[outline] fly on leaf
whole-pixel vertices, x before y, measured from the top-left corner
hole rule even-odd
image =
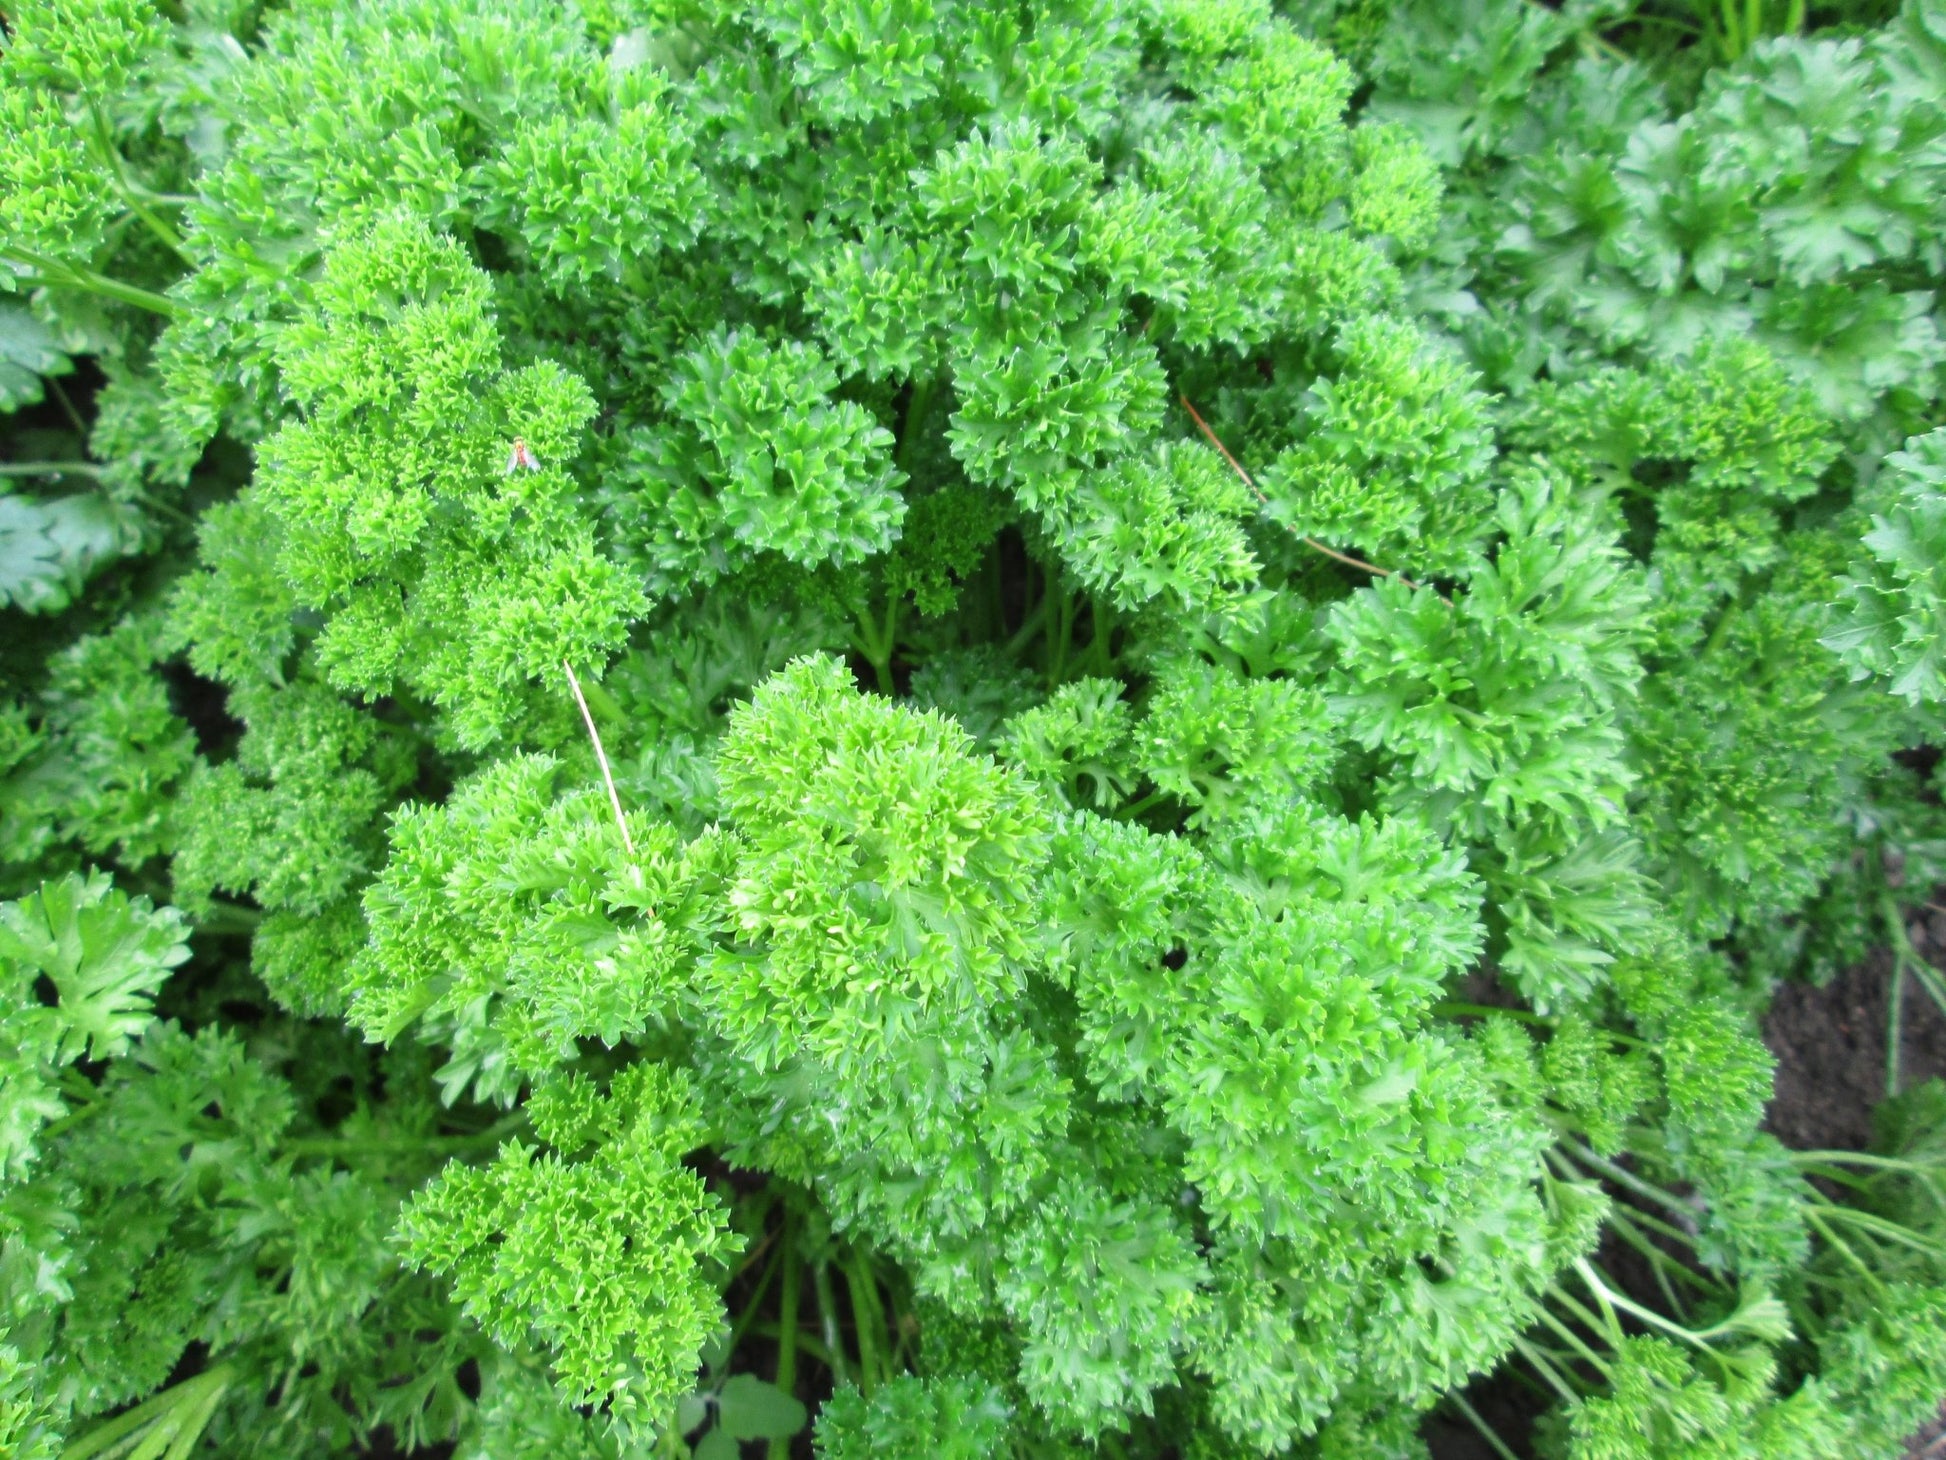
[[[518,469],[539,471],[539,464],[528,444],[521,438],[515,438],[512,443],[504,474],[512,475]]]

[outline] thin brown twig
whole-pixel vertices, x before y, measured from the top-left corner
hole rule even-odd
[[[1205,438],[1218,452],[1254,494],[1261,505],[1268,507],[1268,499],[1253,478],[1216,435],[1185,394],[1178,394],[1181,403]],[[1426,586],[1400,573],[1376,565],[1334,549],[1313,538],[1293,531],[1294,535],[1309,548],[1344,564],[1380,577],[1396,580],[1408,587],[1417,590]],[[1453,602],[1443,594],[1436,594],[1450,608]]]
[[[635,851],[603,744],[581,687],[570,663],[564,658],[563,666],[592,741],[611,804],[615,820],[628,855],[633,859]]]
[[[739,1277],[750,1269],[766,1254],[777,1238],[778,1232],[768,1232],[763,1238],[741,1261],[732,1274],[733,1279]]]

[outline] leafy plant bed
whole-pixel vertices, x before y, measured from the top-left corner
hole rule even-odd
[[[1893,960],[1890,950],[1881,947],[1822,986],[1806,982],[1783,983],[1774,993],[1763,1023],[1765,1042],[1777,1058],[1774,1093],[1764,1124],[1786,1145],[1796,1150],[1869,1148],[1873,1141],[1872,1110],[1885,1098],[1887,1033]],[[1547,1391],[1501,1374],[1470,1385],[1466,1397],[1486,1422],[1522,1457],[1532,1453],[1530,1433],[1535,1420],[1552,1406]],[[1946,1077],[1946,1018],[1928,998],[1908,1000],[1902,1011],[1901,1077],[1911,1084]],[[1443,1412],[1430,1417],[1424,1429],[1434,1460],[1500,1460],[1493,1446],[1463,1419]],[[1946,948],[1946,913],[1923,907],[1907,915],[1908,936],[1916,953],[1937,960]],[[1942,1416],[1915,1435],[1906,1460],[1934,1460],[1946,1435],[1946,1398],[1942,1398]]]
[[[1545,1395],[1526,1440],[1547,1460],[1895,1460],[1946,1389],[1946,1092],[1927,1042],[1946,978],[1904,932],[1915,889],[1946,877],[1946,3],[1416,0],[0,0],[0,1454],[43,1460],[432,1453],[456,1460],[1422,1460],[1421,1421]],[[1879,1023],[1863,992],[1820,1032],[1793,998],[1891,934],[1906,1051],[1863,1150],[1806,1123],[1841,1116],[1860,1141],[1872,1082],[1823,1065],[1831,1035],[1870,1067]],[[1766,1016],[1799,1066],[1778,1095]]]

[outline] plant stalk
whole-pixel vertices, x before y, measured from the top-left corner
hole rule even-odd
[[[774,1373],[775,1388],[790,1396],[795,1392],[801,1274],[801,1265],[797,1248],[797,1219],[793,1208],[787,1200],[784,1209],[779,1251],[781,1287],[780,1291],[776,1365]],[[768,1443],[766,1460],[788,1460],[790,1445],[788,1439],[772,1438]]]
[[[822,1336],[835,1383],[842,1385],[850,1381],[849,1368],[839,1329],[837,1304],[828,1261],[820,1259],[813,1265],[813,1281],[818,1303]]]
[[[0,258],[37,270],[37,275],[19,279],[18,283],[32,286],[67,287],[85,290],[149,312],[175,317],[185,313],[182,305],[164,295],[111,278],[84,266],[73,264],[9,245],[0,245]]]

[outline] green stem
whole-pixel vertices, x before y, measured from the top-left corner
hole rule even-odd
[[[1669,1209],[1685,1220],[1695,1221],[1696,1211],[1679,1198],[1642,1179],[1615,1163],[1607,1160],[1579,1141],[1571,1140],[1564,1142],[1572,1151],[1576,1160],[1634,1193]]]
[[[773,1251],[753,1292],[732,1327],[729,1340],[723,1349],[723,1363],[728,1364],[732,1355],[755,1320],[759,1306],[766,1297],[779,1268],[780,1253]]]
[[[913,381],[896,453],[896,464],[910,477],[912,456],[916,442],[927,420],[938,383],[936,378],[928,378],[922,381]]]
[[[1946,1014],[1946,988],[1937,971],[1913,947],[1897,899],[1887,886],[1880,893],[1881,914],[1894,956],[1893,986],[1891,991],[1887,1040],[1888,1097],[1897,1093],[1898,1059],[1902,1028],[1904,978],[1908,973],[1930,997],[1942,1014]]]
[[[860,1388],[866,1399],[870,1397],[881,1376],[880,1342],[882,1322],[877,1315],[877,1293],[869,1264],[862,1253],[854,1249],[845,1263],[845,1276],[851,1302],[859,1358]]]
[[[1502,1460],[1520,1460],[1515,1453],[1458,1392],[1454,1391],[1448,1397],[1455,1406]]]
[[[1708,1340],[1730,1329],[1727,1324],[1718,1324],[1704,1330],[1692,1330],[1667,1318],[1606,1285],[1585,1258],[1576,1258],[1572,1265],[1605,1311],[1611,1308],[1628,1313],[1642,1322],[1695,1347],[1720,1363],[1722,1359]]]
[[[1687,1246],[1693,1251],[1700,1248],[1700,1240],[1698,1236],[1666,1222],[1637,1208],[1627,1220],[1638,1224],[1659,1235]],[[1711,1290],[1717,1290],[1717,1285],[1709,1283],[1691,1270],[1679,1265],[1676,1270],[1684,1273],[1690,1280]]]
[[[1907,970],[1940,1010],[1942,1014],[1946,1014],[1946,984],[1942,984],[1938,971],[1914,952],[1907,964]]]
[[[902,595],[895,592],[888,595],[883,624],[877,640],[878,656],[874,661],[874,668],[881,692],[889,697],[895,694],[891,668],[896,645],[896,632]]]
[[[1113,663],[1110,645],[1112,630],[1111,616],[1105,598],[1096,593],[1090,597],[1091,624],[1090,666],[1096,677],[1107,678],[1112,675]]]
[[[186,1456],[205,1426],[216,1405],[235,1377],[234,1370],[225,1363],[162,1391],[136,1407],[98,1426],[69,1444],[61,1453],[61,1460],[105,1460],[128,1451],[139,1442],[164,1429],[175,1442],[169,1450],[170,1457]]]
[[[1577,1404],[1582,1398],[1581,1394],[1561,1376],[1535,1346],[1522,1338],[1516,1338],[1513,1346],[1556,1392],[1566,1402],[1571,1405]]]
[[[186,265],[194,268],[194,261],[185,254],[180,236],[149,209],[144,200],[147,190],[136,187],[128,178],[124,160],[115,144],[107,118],[98,101],[90,97],[88,108],[93,121],[96,140],[102,154],[102,160],[114,177],[118,190],[129,207],[151,232]]]
[[[1908,1175],[1923,1176],[1940,1163],[1926,1163],[1863,1152],[1839,1150],[1790,1151],[1789,1156],[1793,1164],[1805,1167],[1822,1165],[1859,1164]]]
[[[1612,1366],[1597,1354],[1593,1348],[1567,1325],[1548,1311],[1544,1306],[1537,1310],[1542,1322],[1566,1342],[1573,1351],[1606,1379],[1612,1380]],[[1567,1296],[1556,1288],[1551,1290],[1551,1295],[1560,1300]],[[1600,1329],[1600,1324],[1590,1323],[1591,1329]]]
[[[813,1265],[814,1289],[818,1300],[820,1323],[827,1356],[826,1361],[831,1368],[834,1382],[840,1385],[849,1382],[848,1365],[838,1325],[838,1311],[828,1261],[820,1260]]]
[[[245,933],[254,931],[262,921],[262,910],[219,899],[212,899],[209,907],[196,918],[195,923],[197,930],[208,933]]]
[[[1152,792],[1136,801],[1117,809],[1110,813],[1115,819],[1126,821],[1132,820],[1168,799],[1168,793],[1158,790]]]
[[[1867,1285],[1876,1294],[1883,1295],[1885,1289],[1870,1268],[1858,1255],[1851,1245],[1836,1234],[1813,1207],[1807,1206],[1805,1211],[1806,1219],[1845,1260],[1856,1269]]]
[[[1618,1216],[1615,1209],[1610,1209],[1610,1228],[1648,1262],[1659,1289],[1672,1312],[1687,1322],[1688,1316],[1684,1306],[1669,1279],[1666,1269],[1671,1268],[1686,1277],[1690,1276],[1686,1268],[1670,1262],[1667,1255],[1659,1250],[1634,1223]]]
[[[505,1117],[485,1130],[470,1135],[442,1137],[299,1138],[279,1142],[280,1153],[299,1156],[355,1156],[396,1152],[421,1152],[428,1155],[449,1156],[494,1146],[528,1126],[528,1115],[523,1109]]]
[[[1888,1242],[1903,1246],[1935,1259],[1946,1259],[1946,1248],[1903,1225],[1855,1208],[1823,1201],[1803,1204],[1806,1210],[1819,1210],[1827,1219],[1841,1221],[1863,1232]]]
[[[0,258],[38,270],[38,277],[18,278],[16,282],[32,286],[67,287],[93,292],[125,304],[170,317],[180,316],[184,311],[182,306],[164,295],[113,279],[84,266],[72,264],[11,245],[0,245]]]
[[[1542,1027],[1553,1028],[1557,1022],[1553,1018],[1516,1008],[1503,1008],[1463,1002],[1442,1002],[1435,1005],[1431,1011],[1436,1016],[1445,1018],[1502,1016],[1521,1022]]]
[[[1046,616],[1047,604],[1044,596],[1030,612],[1019,629],[1006,643],[1005,652],[1010,659],[1019,655],[1039,630]]]
[[[1604,1304],[1599,1316],[1557,1284],[1553,1284],[1546,1290],[1546,1294],[1562,1304],[1592,1332],[1600,1334],[1615,1349],[1619,1349],[1625,1340],[1626,1334],[1615,1313]]]
[[[1886,1097],[1890,1099],[1899,1095],[1904,991],[1907,980],[1904,960],[1895,956],[1891,975],[1892,983],[1887,1024],[1886,1049]]]
[[[836,1354],[822,1342],[810,1335],[799,1331],[792,1340],[795,1349],[826,1365],[835,1375],[843,1364],[842,1349]],[[774,1323],[763,1322],[754,1325],[751,1331],[759,1337],[769,1338],[781,1344],[783,1340],[779,1326]]]
[[[1075,615],[1075,596],[1066,590],[1065,586],[1056,584],[1050,576],[1049,593],[1059,592],[1060,598],[1058,615],[1049,628],[1049,686],[1057,688],[1064,682]]]
[[[98,479],[103,475],[102,468],[95,464],[83,461],[40,461],[19,463],[0,463],[0,477],[33,477],[71,475],[85,476]]]
[[[221,1377],[207,1386],[199,1397],[184,1407],[182,1417],[178,1423],[178,1431],[162,1460],[188,1460],[230,1384],[230,1377],[226,1371]]]
[[[1734,621],[1739,616],[1741,604],[1738,600],[1732,599],[1725,607],[1704,646],[1699,658],[1706,659],[1720,647]]]
[[[90,430],[57,378],[50,376],[43,377],[49,392],[53,396],[75,430],[78,438],[84,442],[89,438]]]
[[[978,608],[969,608],[967,625],[971,637],[982,642],[992,640],[1005,632],[1005,579],[1002,567],[1001,539],[997,535],[989,541],[983,554],[977,595],[973,600]]]
[[[777,1342],[778,1346],[774,1382],[776,1388],[788,1395],[795,1392],[801,1272],[796,1236],[797,1222],[794,1208],[786,1201],[780,1238],[781,1285]],[[768,1443],[767,1460],[789,1460],[790,1440],[773,1438]]]
[[[858,649],[873,669],[877,689],[889,698],[896,693],[891,669],[898,602],[898,594],[890,595],[882,629],[868,609],[859,609],[856,621]]]
[[[93,1118],[109,1107],[107,1102],[96,1098],[88,1101],[66,1115],[51,1121],[40,1129],[36,1140],[47,1142]]]

